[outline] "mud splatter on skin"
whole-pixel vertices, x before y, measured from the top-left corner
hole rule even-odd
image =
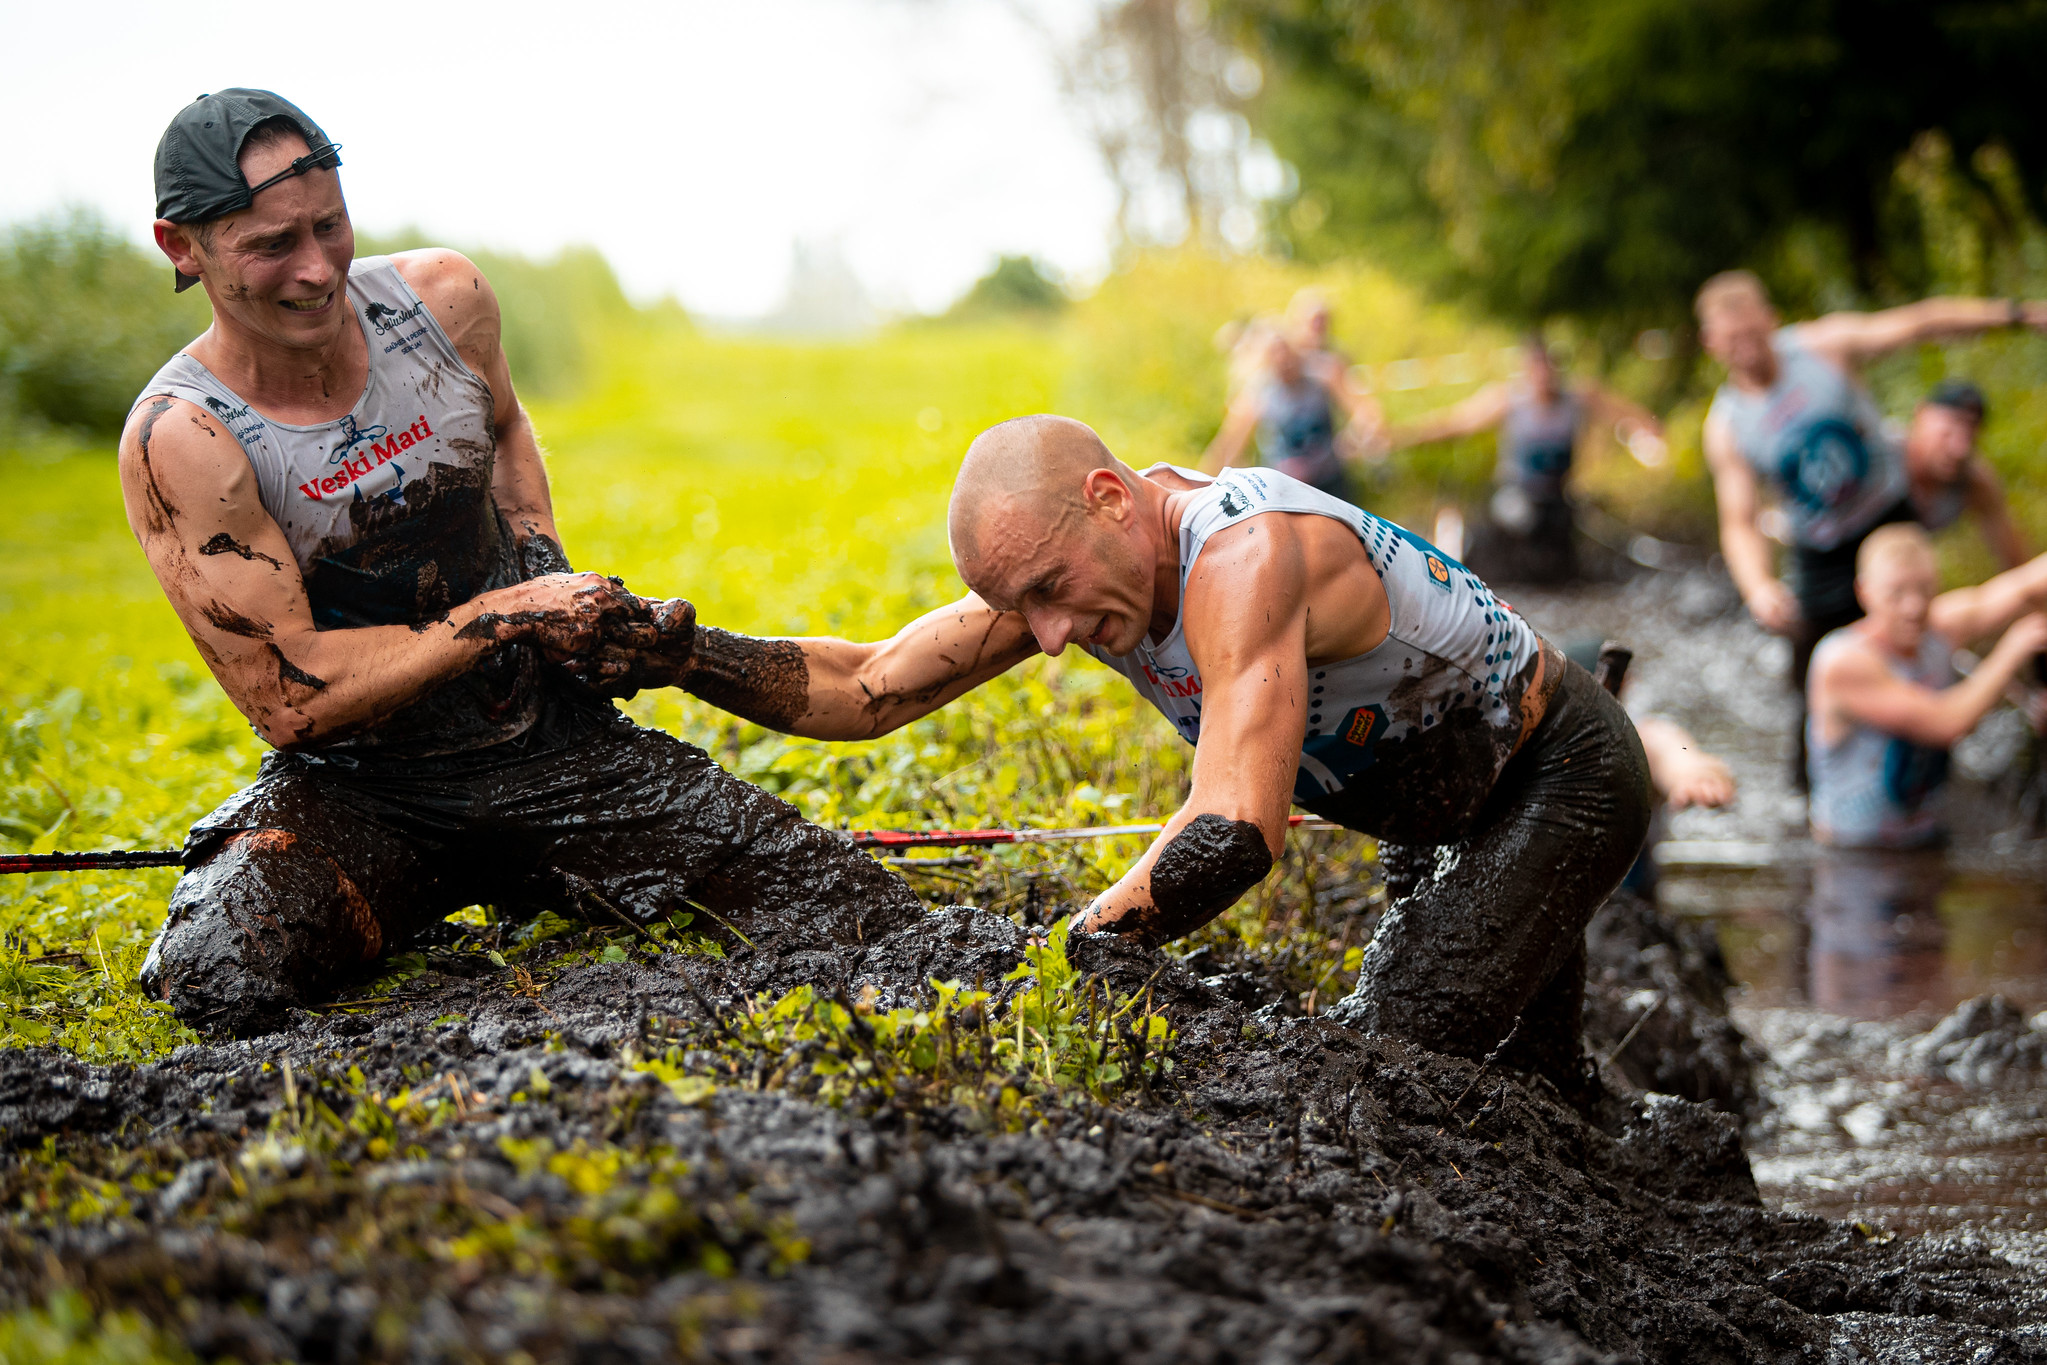
[[[224,632],[252,639],[268,639],[272,633],[271,628],[266,624],[253,620],[230,607],[216,600],[201,608],[202,615],[211,624]]]
[[[152,467],[150,445],[157,422],[173,405],[173,400],[166,395],[152,399],[139,428],[138,439],[145,506],[145,519],[148,529],[157,534],[167,530],[181,513],[163,494]]]
[[[288,683],[311,689],[315,692],[322,691],[328,686],[327,681],[299,668],[290,661],[274,643],[265,647],[277,659],[280,687]]]
[[[201,545],[199,553],[209,556],[224,554],[234,554],[247,561],[262,560],[280,571],[284,566],[280,561],[237,540],[227,532],[219,532]]]
[[[1257,824],[1204,812],[1196,817],[1167,843],[1154,864],[1150,879],[1151,909],[1137,911],[1137,923],[1125,930],[1128,919],[1112,927],[1153,947],[1187,934],[1214,919],[1269,873],[1274,859]]]
[[[573,569],[562,547],[554,538],[534,530],[530,523],[526,525],[527,536],[520,544],[520,553],[523,567],[528,579],[559,573],[572,573]]]
[[[687,674],[694,654],[697,631],[696,615],[693,603],[679,599],[645,601],[653,620],[654,639],[652,643],[618,642],[608,638],[598,647],[565,664],[564,671],[582,687],[606,698],[629,698],[647,688],[673,685]]]
[[[701,625],[696,630],[692,662],[681,686],[692,695],[730,713],[774,729],[788,731],[809,711],[810,676],[802,647],[794,641],[756,638]]]

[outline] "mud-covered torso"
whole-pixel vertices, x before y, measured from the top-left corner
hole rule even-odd
[[[1728,382],[1719,388],[1709,414],[1723,420],[1744,460],[1775,489],[1797,546],[1825,551],[1850,541],[1877,524],[1907,494],[1902,458],[1868,390],[1858,381],[1802,344],[1797,327],[1786,327],[1772,338],[1779,371],[1767,391],[1749,393]]]
[[[317,629],[430,623],[466,600],[524,579],[514,539],[492,496],[495,448],[492,392],[469,367],[429,311],[387,258],[364,258],[352,266],[346,293],[369,346],[368,376],[361,397],[346,415],[332,422],[300,427],[265,419],[189,353],[174,357],[143,392],[186,399],[212,413],[239,441],[256,475],[261,503],[282,530],[300,569]],[[539,661],[530,646],[507,647],[373,727],[326,747],[424,756],[486,747],[524,732],[539,712]]]
[[[1210,535],[1268,511],[1328,516],[1350,527],[1386,590],[1392,623],[1385,641],[1363,655],[1308,668],[1309,715],[1293,793],[1296,804],[1362,832],[1400,843],[1453,843],[1468,831],[1521,738],[1521,702],[1538,659],[1539,641],[1528,624],[1467,569],[1401,527],[1273,471],[1237,469],[1210,480],[1196,473],[1175,471],[1207,488],[1193,496],[1180,525],[1182,594],[1195,561]],[[1200,737],[1202,680],[1184,638],[1182,621],[1163,640],[1118,657],[1089,646],[1089,653],[1123,675],[1194,744]]]
[[[1950,764],[1949,750],[1916,743],[1857,722],[1835,743],[1824,740],[1819,706],[1813,706],[1808,721],[1808,749],[1810,756],[1810,818],[1817,839],[1837,847],[1912,848],[1938,841],[1944,832],[1942,797]],[[1929,630],[1915,659],[1904,661],[1873,650],[1893,675],[1925,688],[1940,690],[1955,682],[1952,645]],[[1843,649],[1865,647],[1856,628],[1847,627],[1824,636],[1814,650],[1810,673],[1820,677],[1829,659]]]

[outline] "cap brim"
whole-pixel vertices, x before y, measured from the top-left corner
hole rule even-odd
[[[174,269],[175,281],[174,292],[182,292],[199,283],[199,277],[191,276]]]

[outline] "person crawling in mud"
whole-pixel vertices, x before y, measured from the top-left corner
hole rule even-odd
[[[672,737],[635,726],[556,665],[603,642],[634,647],[650,660],[687,655],[695,613],[680,600],[651,609],[615,580],[571,570],[558,538],[539,448],[506,366],[494,293],[470,261],[443,249],[356,260],[336,147],[300,109],[269,92],[235,88],[199,98],[174,118],[156,154],[157,239],[183,287],[204,286],[214,323],[149,381],[120,439],[120,474],[129,521],[177,614],[221,687],[271,746],[257,781],[199,822],[141,981],[196,1027],[244,1034],[274,1025],[446,915],[470,903],[644,922],[696,904],[740,919],[765,906],[821,937],[850,942],[911,920],[921,907],[896,875]]]
[[[829,639],[755,639],[702,627],[692,657],[668,679],[722,708],[783,731],[835,741],[879,736],[940,707],[1040,650],[1054,656],[1073,644],[1124,675],[1195,745],[1191,794],[1148,851],[1078,918],[1078,931],[1126,934],[1155,945],[1198,930],[1262,880],[1280,853],[1291,803],[1378,838],[1395,897],[1366,953],[1357,990],[1335,1010],[1342,1021],[1474,1058],[1501,1048],[1504,1062],[1547,1074],[1570,1094],[1587,1083],[1578,1041],[1587,920],[1627,873],[1649,826],[1649,781],[1642,746],[1620,705],[1462,566],[1396,525],[1269,469],[1229,469],[1212,478],[1162,464],[1139,474],[1113,456],[1086,425],[1040,415],[996,425],[973,441],[950,497],[951,552],[971,594],[875,644]],[[637,667],[644,682],[659,674],[625,645],[601,649],[597,669]]]
[[[1935,846],[1945,838],[1940,799],[1948,772],[1949,750],[1982,721],[2047,640],[2047,555],[1974,586],[1939,594],[1934,553],[1925,531],[1915,524],[1894,524],[1873,532],[1859,548],[1855,586],[1865,617],[1824,637],[1814,651],[1810,685],[1810,819],[1815,840],[1834,848],[1905,849]],[[2002,631],[1997,643],[1966,678],[1957,677],[1956,648]]]

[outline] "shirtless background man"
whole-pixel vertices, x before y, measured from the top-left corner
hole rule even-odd
[[[1088,908],[1075,927],[1161,942],[1199,929],[1267,875],[1282,846],[1290,803],[1379,837],[1394,899],[1367,951],[1357,992],[1335,1011],[1345,1022],[1476,1057],[1513,1038],[1502,1058],[1580,1094],[1587,1078],[1578,1043],[1587,920],[1625,874],[1646,833],[1650,795],[1643,751],[1620,706],[1466,570],[1401,528],[1270,470],[1230,470],[1214,480],[1162,465],[1140,474],[1115,459],[1088,427],[1065,418],[1018,418],[981,433],[968,452],[951,497],[949,540],[970,594],[874,644],[823,638],[760,640],[702,628],[690,661],[666,675],[699,697],[778,730],[830,740],[875,737],[934,710],[1033,654],[1077,646],[1127,677],[1195,746],[1191,793],[1149,849]],[[636,652],[626,644],[602,650],[597,667],[632,664]]]
[[[551,663],[609,641],[674,666],[690,649],[695,616],[680,600],[651,610],[611,579],[571,571],[558,541],[541,454],[506,367],[495,295],[471,262],[448,250],[355,261],[336,148],[301,110],[269,92],[237,89],[201,97],[175,117],[157,152],[158,242],[184,287],[205,287],[214,324],[159,372],[139,398],[120,442],[120,474],[130,524],[168,598],[218,683],[273,749],[257,781],[196,825],[185,843],[186,866],[141,979],[189,1021],[213,1031],[251,1032],[280,1023],[290,1006],[324,1001],[346,976],[468,903],[649,919],[698,901],[730,914],[765,906],[808,920],[805,930],[848,940],[911,920],[921,907],[900,878],[668,735],[639,728]],[[606,677],[611,693],[633,690],[629,668]]]

